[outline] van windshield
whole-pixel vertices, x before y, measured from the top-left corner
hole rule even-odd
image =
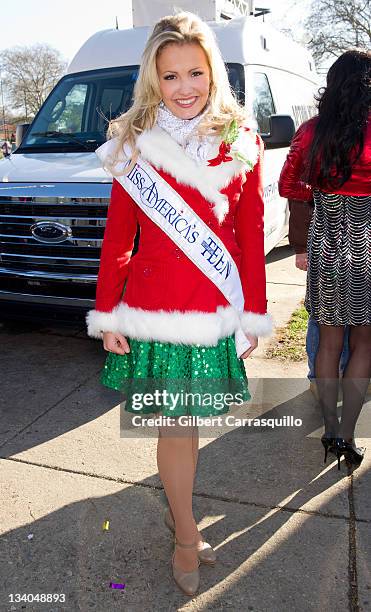
[[[106,140],[106,133],[108,122],[127,110],[132,104],[133,89],[139,70],[139,66],[129,66],[117,68],[94,70],[66,76],[58,83],[43,105],[15,153],[72,152],[93,151]],[[244,104],[244,73],[243,66],[238,64],[227,64],[230,82],[240,101]]]
[[[105,134],[109,121],[128,109],[131,104],[134,84],[138,74],[139,66],[130,66],[114,69],[92,71],[80,73],[62,78],[44,103],[16,152],[72,152],[93,151],[106,140]]]

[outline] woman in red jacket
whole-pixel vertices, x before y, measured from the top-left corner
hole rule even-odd
[[[359,50],[345,52],[332,66],[327,74],[327,86],[318,100],[318,115],[301,125],[293,139],[289,153],[281,174],[279,185],[280,196],[309,201],[314,197],[314,213],[308,236],[308,269],[305,305],[310,315],[318,322],[320,330],[320,343],[315,362],[315,370],[320,400],[324,415],[325,431],[322,441],[325,448],[325,461],[329,450],[336,453],[340,470],[340,459],[343,454],[347,462],[357,467],[363,459],[364,449],[356,448],[354,441],[355,426],[363,404],[371,373],[371,140],[370,109],[371,53]],[[350,325],[350,356],[343,378],[343,403],[340,425],[337,415],[339,361],[343,345],[344,327]]]
[[[183,416],[215,416],[228,412],[228,401],[221,401],[222,392],[239,389],[241,401],[250,399],[243,361],[257,345],[259,336],[270,334],[271,320],[266,311],[262,173],[263,147],[260,137],[245,126],[246,114],[232,95],[225,67],[211,30],[197,17],[187,12],[159,20],[145,47],[131,109],[110,124],[117,136],[101,146],[97,153],[114,178],[101,255],[96,294],[96,308],[87,314],[88,335],[102,339],[108,354],[101,380],[107,386],[124,391],[127,397],[125,410],[136,414],[161,413],[162,417],[178,417],[168,424],[160,424],[157,457],[159,472],[170,507],[165,514],[165,523],[177,536],[172,563],[174,580],[187,595],[194,595],[199,585],[199,562],[215,564],[216,552],[203,540],[193,516],[192,495],[198,452],[198,427],[179,422]],[[195,402],[183,403],[182,388],[201,393]],[[140,227],[139,251],[131,258],[138,223]],[[170,405],[162,391],[174,393]],[[239,299],[237,310],[232,303],[237,295]],[[210,275],[204,273],[204,264],[209,266]],[[198,232],[205,236],[200,242]]]

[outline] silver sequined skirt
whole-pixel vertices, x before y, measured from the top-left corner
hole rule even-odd
[[[350,196],[324,193],[315,189],[314,194],[315,207],[308,237],[308,268],[305,306],[311,316],[321,324],[332,325],[371,325],[371,196]]]

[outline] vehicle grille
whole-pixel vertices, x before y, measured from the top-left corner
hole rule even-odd
[[[19,184],[4,185],[0,185],[0,273],[9,272],[29,273],[34,277],[65,279],[86,281],[90,278],[94,282],[98,273],[101,247],[104,234],[111,187],[110,183],[63,184],[63,183],[45,185]],[[69,229],[71,235],[64,238],[62,242],[41,241],[32,234],[31,226],[40,221],[57,222]]]

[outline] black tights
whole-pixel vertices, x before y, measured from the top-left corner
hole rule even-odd
[[[371,375],[371,325],[363,326],[351,326],[349,337],[349,359],[343,375],[343,401],[340,425],[337,416],[337,404],[339,381],[339,365],[344,339],[344,327],[319,324],[320,340],[315,362],[315,373],[325,426],[325,434],[330,437],[336,436],[349,440],[353,438],[357,420],[361,411]]]

